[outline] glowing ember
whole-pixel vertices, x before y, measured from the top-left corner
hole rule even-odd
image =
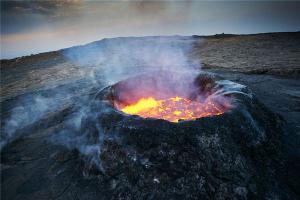
[[[130,114],[138,115],[145,118],[155,118],[164,119],[173,122],[178,122],[180,119],[185,120],[192,120],[198,118],[222,114],[228,110],[229,108],[224,107],[217,103],[211,98],[207,98],[204,102],[194,101],[176,96],[168,99],[158,100],[152,97],[146,98],[142,98],[135,103],[121,107],[117,105],[118,108],[125,113]]]

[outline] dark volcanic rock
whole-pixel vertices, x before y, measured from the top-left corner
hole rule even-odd
[[[291,198],[277,178],[277,172],[282,165],[280,158],[282,127],[279,118],[258,101],[245,87],[242,92],[233,94],[237,101],[235,106],[231,111],[219,116],[203,118],[192,121],[182,121],[178,123],[173,123],[163,120],[149,118],[145,119],[138,116],[128,116],[116,110],[105,100],[109,95],[110,88],[106,88],[98,96],[92,106],[92,110],[102,110],[103,112],[95,118],[87,118],[85,123],[84,130],[92,134],[91,141],[104,133],[104,139],[100,155],[101,165],[101,172],[112,179],[111,194],[114,199],[233,199]],[[103,132],[99,133],[95,126],[102,127]]]
[[[16,130],[1,152],[1,200],[23,199],[177,199],[299,199],[300,177],[300,113],[299,100],[300,32],[247,35],[221,35],[205,37],[156,37],[107,39],[80,47],[70,48],[70,50],[79,50],[78,58],[83,58],[87,61],[91,61],[88,49],[100,49],[104,56],[104,62],[94,62],[83,65],[74,62],[64,56],[65,50],[46,53],[9,60],[1,60],[1,135],[0,142],[4,141],[7,122],[21,122],[19,126],[7,126]],[[224,115],[175,124],[163,120],[145,119],[135,116],[126,116],[104,103],[95,101],[91,107],[92,115],[86,118],[81,131],[69,126],[69,120],[76,124],[81,121],[72,116],[89,113],[91,97],[101,88],[107,87],[107,80],[103,79],[105,72],[121,68],[130,75],[134,72],[145,72],[144,63],[136,56],[125,56],[120,51],[120,44],[128,44],[130,55],[132,55],[132,44],[142,47],[148,44],[154,44],[166,39],[177,45],[190,47],[193,43],[193,48],[189,58],[202,61],[202,70],[215,72],[226,79],[245,85],[256,95],[251,98],[238,93],[233,95],[239,100],[236,107]],[[71,144],[61,145],[48,141],[63,130],[62,139],[69,139]],[[117,55],[121,55],[118,63],[111,63]],[[150,68],[158,65],[151,62]],[[34,111],[40,111],[37,116]],[[90,158],[89,151],[93,153]]]

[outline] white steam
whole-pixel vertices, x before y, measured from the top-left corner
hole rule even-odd
[[[191,80],[199,74],[201,68],[199,60],[190,59],[190,53],[192,52],[195,39],[192,37],[175,37],[120,38],[112,39],[106,39],[83,46],[80,46],[67,49],[61,51],[65,57],[68,64],[78,67],[78,75],[76,80],[72,80],[67,84],[50,89],[41,90],[42,92],[21,98],[12,111],[10,116],[5,123],[4,131],[1,137],[1,148],[10,142],[26,133],[25,129],[33,124],[47,119],[48,113],[56,113],[61,116],[62,109],[66,107],[71,109],[72,112],[56,123],[62,123],[64,124],[58,132],[51,133],[48,139],[52,142],[62,145],[69,149],[77,149],[83,155],[89,164],[95,165],[102,170],[100,158],[101,147],[105,137],[104,131],[100,124],[96,121],[107,109],[100,106],[97,110],[93,110],[90,105],[94,98],[94,94],[108,85],[142,73],[144,74],[161,71],[167,72],[188,73]],[[244,86],[224,81],[219,81],[218,84],[223,86],[223,90],[215,94],[216,96],[231,93],[241,93]],[[86,123],[85,119],[89,119],[90,123],[94,123],[96,130],[91,131],[83,129],[82,126]],[[180,83],[183,80],[172,80]],[[175,79],[182,76],[174,76],[173,79]],[[49,126],[53,125],[52,121]]]
[[[198,70],[200,69],[200,63],[201,62],[189,59],[189,54],[192,50],[194,40],[190,37],[157,37],[135,38],[126,38],[104,39],[99,42],[95,42],[85,46],[73,48],[66,50],[65,53],[69,60],[84,67],[89,66],[96,66],[102,72],[100,72],[109,83],[122,80],[127,77],[142,73],[158,70],[175,71],[184,72]]]
[[[73,81],[66,85],[51,89],[51,93],[45,90],[40,94],[35,94],[24,97],[19,100],[5,124],[4,130],[1,136],[1,148],[10,142],[24,134],[23,129],[43,119],[47,119],[49,113],[59,113],[64,106],[69,106],[73,109],[73,113],[64,119],[65,127],[57,133],[53,133],[49,141],[61,144],[70,149],[76,149],[82,154],[86,156],[89,161],[101,168],[101,164],[98,158],[100,154],[102,141],[104,136],[102,128],[98,124],[97,128],[98,136],[91,144],[89,132],[82,132],[81,127],[85,118],[95,119],[105,110],[91,110],[89,106],[94,97],[90,94],[93,90],[97,91],[108,85],[124,79],[141,73],[145,73],[162,70],[167,71],[188,72],[194,73],[200,69],[200,62],[189,60],[189,54],[193,47],[194,38],[190,37],[148,37],[144,38],[126,38],[106,39],[83,46],[61,50],[68,63],[78,67],[78,76],[77,81]]]

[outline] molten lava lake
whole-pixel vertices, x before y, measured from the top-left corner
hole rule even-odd
[[[210,194],[202,199],[208,199],[220,188],[225,188],[229,195],[233,193],[237,185],[244,185],[250,188],[255,184],[256,189],[274,182],[274,170],[272,162],[278,162],[279,158],[278,140],[282,132],[281,123],[278,123],[279,118],[255,98],[254,94],[243,85],[224,79],[220,76],[211,73],[201,72],[195,75],[191,74],[165,73],[160,72],[155,74],[144,74],[129,77],[104,88],[96,94],[90,106],[92,113],[82,120],[82,126],[80,130],[74,128],[74,132],[78,131],[81,140],[82,133],[86,134],[89,150],[91,146],[101,146],[101,150],[95,148],[97,153],[93,160],[101,162],[101,173],[91,168],[90,162],[86,164],[87,173],[105,174],[104,179],[107,185],[107,177],[113,177],[114,181],[118,181],[117,186],[126,191],[147,191],[144,199],[156,192],[163,195],[159,199],[172,199],[175,191],[182,193],[181,185],[186,185],[184,196],[193,194],[196,199],[201,199],[199,184],[202,175],[209,182],[204,193]],[[128,199],[132,199],[131,195]]]
[[[232,108],[232,96],[224,94],[218,84],[208,76],[202,76],[194,77],[190,74],[165,73],[161,73],[158,75],[142,75],[130,78],[120,82],[113,86],[113,92],[110,98],[112,105],[118,110],[130,115],[137,115],[143,118],[153,118],[166,120],[172,122],[178,122],[182,120],[192,120],[205,117],[220,115],[226,112]]]
[[[127,114],[138,115],[144,118],[155,118],[167,120],[173,122],[177,122],[180,120],[191,120],[199,118],[204,117],[223,114],[226,110],[218,104],[216,104],[212,99],[208,99],[203,102],[192,101],[188,99],[182,98],[177,96],[175,97],[171,97],[167,99],[159,100],[154,99],[156,98],[150,97],[146,98],[142,98],[137,102],[133,104],[122,107],[117,106],[120,110]]]

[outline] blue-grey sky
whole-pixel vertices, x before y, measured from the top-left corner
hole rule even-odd
[[[53,0],[51,1],[1,1],[1,58],[12,58],[20,56],[55,50],[107,38],[126,36],[173,35],[208,35],[222,33],[244,34],[270,32],[300,31],[300,1],[295,1],[289,2],[269,1],[265,2],[259,1],[166,1],[92,1],[70,0]]]

